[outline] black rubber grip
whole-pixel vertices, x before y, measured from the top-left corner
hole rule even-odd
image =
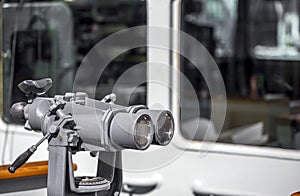
[[[20,155],[8,168],[8,171],[11,173],[15,173],[15,171],[25,163],[30,157],[33,153],[30,149],[28,149]]]

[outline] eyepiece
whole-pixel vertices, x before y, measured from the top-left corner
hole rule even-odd
[[[25,119],[24,113],[24,109],[27,104],[24,102],[20,102],[16,103],[11,106],[10,113],[11,114],[13,118],[18,119]]]

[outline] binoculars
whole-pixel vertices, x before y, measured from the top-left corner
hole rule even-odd
[[[79,151],[102,152],[106,152],[114,154],[124,149],[128,149],[145,150],[152,144],[165,146],[170,143],[174,134],[174,120],[170,111],[164,110],[150,110],[144,105],[135,105],[127,107],[119,105],[113,103],[116,97],[112,94],[104,97],[101,101],[89,98],[85,92],[67,93],[64,95],[56,95],[51,98],[43,96],[52,87],[52,80],[49,78],[38,80],[26,80],[18,85],[20,89],[28,98],[28,103],[23,102],[15,103],[11,108],[11,114],[14,118],[23,119],[25,122],[25,129],[32,130],[43,133],[44,137],[36,144],[32,146],[23,153],[17,159],[8,169],[12,174],[23,164],[27,161],[41,143],[47,139],[49,142],[49,162],[57,165],[49,166],[49,172],[53,171],[67,173],[70,175],[69,182],[71,192],[80,193],[87,193],[100,191],[109,189],[111,179],[106,179],[105,183],[84,183],[85,178],[74,178],[73,172],[67,167],[62,169],[58,168],[57,164],[50,158],[59,156],[67,162],[72,163],[72,159],[70,153],[75,153]],[[59,188],[55,187],[49,189],[49,181],[52,174],[48,175],[48,194],[59,195],[65,195],[65,191],[66,187]],[[62,149],[58,154],[57,149]]]

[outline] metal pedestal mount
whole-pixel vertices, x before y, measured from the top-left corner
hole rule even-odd
[[[121,151],[113,152],[99,152],[98,167],[97,176],[86,176],[74,177],[72,155],[81,149],[76,149],[80,141],[78,135],[74,130],[72,117],[64,114],[60,119],[56,121],[57,126],[52,124],[49,128],[49,132],[55,134],[56,130],[59,130],[58,135],[50,140],[48,149],[49,151],[48,176],[47,187],[47,192],[49,196],[79,195],[119,195],[122,183],[122,178],[121,163]],[[115,167],[116,162],[118,165]],[[58,113],[62,114],[61,111]]]

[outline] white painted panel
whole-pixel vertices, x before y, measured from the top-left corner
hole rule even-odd
[[[159,188],[147,195],[193,195],[193,189],[211,193],[229,195],[237,195],[242,196],[246,195],[269,196],[275,196],[290,195],[293,191],[300,190],[300,176],[298,175],[300,171],[300,161],[271,158],[229,154],[211,152],[203,156],[194,151],[185,151],[177,160],[162,168],[151,170],[147,172],[137,172],[127,171],[124,175],[124,182],[131,182],[134,178],[136,182],[139,179],[144,179],[144,181],[154,175],[160,175],[162,180],[160,182]],[[124,152],[124,165],[135,164],[135,153]],[[159,160],[164,155],[157,153],[156,160]],[[149,157],[147,161],[153,161],[153,157]]]

